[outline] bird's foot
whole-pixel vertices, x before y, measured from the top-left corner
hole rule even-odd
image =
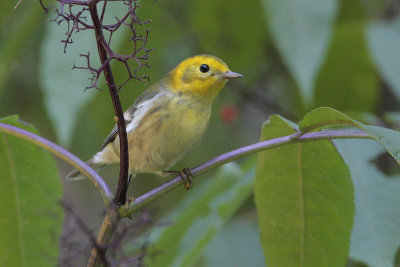
[[[166,175],[179,175],[181,178],[184,184],[185,189],[188,190],[193,188],[193,186],[191,170],[190,168],[184,168],[180,171],[163,171],[163,174]]]
[[[126,200],[124,205],[126,210],[128,209],[130,203],[135,202],[135,198],[133,197],[128,197]]]

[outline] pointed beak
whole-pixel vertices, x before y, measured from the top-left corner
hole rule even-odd
[[[241,74],[229,71],[226,72],[219,75],[224,79],[231,79],[240,78],[244,76],[242,75]]]

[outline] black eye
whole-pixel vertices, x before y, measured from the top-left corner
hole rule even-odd
[[[203,73],[205,73],[209,71],[209,66],[206,64],[202,64],[199,69],[201,69],[199,70]]]

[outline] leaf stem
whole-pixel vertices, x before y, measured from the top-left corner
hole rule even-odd
[[[194,178],[205,172],[237,159],[262,151],[285,145],[304,142],[332,139],[347,139],[351,138],[364,139],[375,139],[366,132],[361,130],[342,130],[340,131],[327,131],[307,133],[300,136],[296,133],[292,135],[277,138],[260,142],[239,148],[216,157],[191,169],[192,178]],[[176,177],[135,199],[135,201],[130,203],[127,207],[120,207],[120,214],[124,217],[128,217],[153,200],[159,197],[180,185],[182,182],[181,176],[176,176]]]
[[[108,205],[111,201],[113,199],[113,195],[110,189],[103,179],[90,167],[84,162],[74,155],[65,149],[44,138],[37,135],[33,133],[14,126],[3,123],[0,123],[0,132],[12,135],[18,137],[34,144],[47,150],[56,156],[62,159],[75,167],[92,181],[94,185],[98,188],[103,198],[104,202]]]

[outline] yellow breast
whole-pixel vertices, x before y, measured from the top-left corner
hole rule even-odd
[[[159,173],[166,170],[188,152],[200,139],[207,128],[209,122],[211,106],[197,101],[191,97],[176,96],[169,98],[163,98],[151,108],[143,118],[141,122],[134,131],[128,132],[129,148],[129,153],[132,171],[138,173],[144,172],[149,173]]]
[[[164,78],[146,90],[124,114],[127,124],[130,169],[129,173],[159,173],[167,169],[184,155],[200,140],[207,128],[209,123],[212,102],[224,85],[230,79],[239,78],[243,76],[230,71],[228,67],[222,60],[210,55],[197,55],[183,61]],[[110,163],[119,161],[119,140],[114,128],[107,139],[103,149],[93,157],[93,163]]]

